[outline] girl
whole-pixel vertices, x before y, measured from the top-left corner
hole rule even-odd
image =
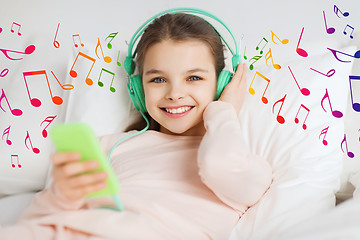
[[[197,16],[181,13],[163,15],[148,26],[137,46],[137,67],[142,79],[146,109],[153,122],[151,130],[125,141],[114,150],[111,161],[121,186],[120,196],[126,210],[121,212],[96,208],[100,206],[113,204],[111,200],[106,198],[85,199],[85,195],[105,187],[106,173],[90,173],[99,166],[94,162],[80,162],[80,156],[75,153],[57,153],[53,155],[53,182],[51,186],[37,195],[32,204],[19,220],[17,225],[0,230],[1,239],[173,239],[227,239],[238,220],[247,209],[258,201],[269,187],[272,179],[271,169],[266,160],[249,153],[241,134],[237,116],[240,110],[245,92],[246,76],[246,68],[244,64],[239,65],[233,79],[225,88],[218,101],[214,101],[218,75],[224,67],[223,45],[220,36],[210,24]],[[118,139],[135,131],[103,137],[101,142],[107,154]]]

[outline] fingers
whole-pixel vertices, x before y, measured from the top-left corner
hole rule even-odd
[[[76,153],[57,153],[53,155],[52,161],[54,165],[55,168],[61,169],[61,172],[66,176],[72,176],[84,173],[85,172],[96,170],[99,166],[97,162],[95,161],[80,162],[81,157],[80,154]]]
[[[239,85],[241,82],[246,81],[247,71],[247,65],[244,63],[240,63],[242,64],[239,64],[235,73],[233,77],[231,82],[235,82],[233,83]]]

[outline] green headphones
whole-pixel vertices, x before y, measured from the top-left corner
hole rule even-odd
[[[136,75],[132,76],[134,73],[136,65],[133,59],[134,59],[136,52],[133,53],[133,50],[135,43],[143,33],[148,25],[156,18],[168,13],[177,13],[181,12],[185,13],[200,14],[211,18],[217,21],[225,27],[230,34],[234,41],[236,50],[235,53],[233,50],[219,32],[217,31],[224,42],[230,51],[233,56],[232,59],[232,63],[233,71],[235,72],[238,65],[241,61],[241,58],[239,54],[239,47],[232,32],[230,30],[226,24],[215,16],[205,11],[197,9],[191,8],[174,8],[159,13],[154,16],[148,20],[141,26],[137,30],[130,40],[128,48],[128,55],[125,59],[124,63],[124,67],[129,77],[127,85],[130,96],[133,103],[136,109],[142,113],[147,112],[145,102],[145,98],[142,83],[142,79],[140,75]],[[222,70],[218,78],[217,84],[216,99],[219,98],[226,85],[230,82],[233,75],[230,71]]]

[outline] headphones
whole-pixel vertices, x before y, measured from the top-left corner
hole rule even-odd
[[[165,14],[170,13],[183,13],[198,14],[206,16],[211,18],[215,20],[224,26],[231,36],[234,41],[235,47],[235,53],[229,45],[222,35],[218,32],[214,26],[213,27],[217,32],[228,48],[233,56],[232,59],[232,63],[233,71],[235,72],[238,65],[241,61],[241,58],[239,54],[239,46],[237,43],[233,34],[225,23],[211,13],[199,9],[189,8],[174,8],[159,13],[147,20],[144,24],[139,27],[132,37],[129,43],[128,48],[128,55],[125,59],[124,64],[124,68],[128,75],[128,80],[127,87],[132,101],[136,109],[142,113],[146,113],[147,111],[145,103],[145,99],[142,82],[142,79],[140,75],[134,75],[136,65],[134,60],[133,60],[136,54],[136,49],[134,53],[133,51],[134,45],[139,38],[144,32],[147,26],[153,22],[153,20]],[[216,94],[215,99],[217,100],[221,95],[225,87],[231,80],[233,73],[227,70],[222,70],[218,77]]]

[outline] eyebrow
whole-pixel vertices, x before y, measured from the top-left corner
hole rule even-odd
[[[191,69],[185,72],[187,74],[189,74],[197,72],[203,72],[207,73],[208,71],[208,70],[201,68],[193,68],[195,69]],[[145,75],[158,74],[163,74],[164,72],[160,70],[156,69],[151,69],[147,71],[146,70]]]

